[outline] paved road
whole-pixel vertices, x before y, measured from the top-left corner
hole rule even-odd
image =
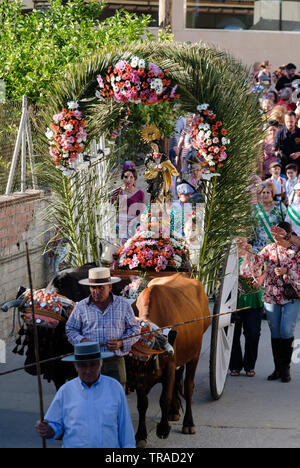
[[[300,419],[299,415],[300,385],[300,364],[292,366],[292,382],[287,384],[266,381],[266,377],[273,369],[270,347],[270,337],[267,323],[263,321],[256,377],[250,378],[243,376],[236,378],[228,377],[225,391],[220,401],[212,401],[210,394],[208,372],[209,364],[210,328],[206,333],[197,373],[193,407],[194,417],[197,433],[189,436],[181,434],[181,423],[172,423],[172,429],[168,440],[159,440],[155,434],[155,426],[159,420],[160,412],[158,403],[160,386],[155,387],[150,394],[150,406],[148,412],[148,427],[149,431],[148,448],[186,448],[277,447],[300,447]],[[0,448],[40,447],[41,443],[34,430],[34,425],[39,416],[36,379],[22,371],[0,378]],[[0,372],[22,365],[24,358],[10,352],[13,346],[9,344],[7,356],[8,360],[6,365],[0,363]],[[46,410],[55,393],[54,385],[43,382],[45,408]],[[131,394],[128,399],[135,428],[137,417],[135,394]],[[295,337],[300,339],[300,323],[298,323]],[[60,447],[60,442],[48,443],[48,447]]]

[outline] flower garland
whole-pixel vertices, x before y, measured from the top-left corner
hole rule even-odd
[[[146,280],[142,278],[136,277],[130,284],[125,286],[121,292],[121,296],[131,300],[136,300],[139,295],[146,287],[149,281]]]
[[[127,240],[123,246],[117,251],[118,259],[118,268],[131,270],[135,269],[139,270],[159,272],[165,270],[186,270],[189,260],[189,252],[185,247],[183,242],[172,238],[165,238],[161,237],[157,238],[157,233],[150,231],[139,231],[135,236]]]
[[[45,134],[49,141],[50,149],[50,153],[52,160],[56,166],[65,168],[77,159],[79,154],[84,150],[87,133],[85,129],[85,121],[82,117],[82,113],[78,109],[78,103],[70,101],[72,102],[68,102],[68,109],[62,109],[61,113],[57,114],[53,116],[53,121]]]
[[[125,60],[119,60],[114,67],[109,66],[105,78],[100,75],[96,76],[101,91],[96,93],[97,97],[110,99],[113,98],[116,102],[123,103],[133,103],[156,104],[162,101],[171,101],[178,98],[180,94],[176,94],[177,85],[172,87],[172,83],[169,77],[169,70],[164,71],[156,65],[150,62],[148,63],[143,59],[136,56],[132,56],[129,61]]]
[[[203,162],[202,165],[207,166],[210,171],[214,171],[216,166],[220,169],[223,165],[223,161],[227,160],[227,152],[226,154],[227,147],[230,143],[230,139],[226,138],[227,130],[223,127],[223,123],[221,121],[217,121],[215,113],[209,109],[209,104],[203,104],[196,107],[199,113],[196,115],[193,122],[192,138],[193,146],[198,152]]]

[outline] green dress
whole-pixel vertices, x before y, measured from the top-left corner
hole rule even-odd
[[[239,287],[238,304],[238,308],[250,307],[250,309],[258,309],[263,307],[262,297],[263,293],[263,288],[258,289],[253,284],[253,280],[250,278],[246,278],[242,276],[239,276]],[[239,268],[243,259],[242,256],[239,260]]]

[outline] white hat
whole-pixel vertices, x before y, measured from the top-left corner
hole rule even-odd
[[[80,280],[79,283],[83,285],[92,286],[98,286],[112,284],[121,281],[121,278],[117,277],[111,277],[109,268],[99,267],[95,268],[91,268],[89,271],[89,275],[87,279]]]
[[[185,194],[185,195],[189,194],[193,194],[195,191],[192,186],[186,183],[183,183],[177,186],[177,193],[180,194]]]
[[[294,186],[294,190],[300,190],[300,182],[299,182]]]

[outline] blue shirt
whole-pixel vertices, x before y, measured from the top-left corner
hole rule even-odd
[[[111,339],[114,338],[123,340],[123,348],[115,351],[115,355],[122,356],[128,354],[133,344],[139,340],[139,336],[134,338],[125,339],[126,337],[140,333],[140,328],[129,302],[124,298],[118,296],[112,295],[112,300],[103,312],[92,302],[89,297],[77,303],[66,325],[66,332],[69,342],[73,345],[80,343],[85,338],[92,342],[96,342],[100,344],[105,343]],[[108,351],[108,346],[100,346],[101,351]]]
[[[117,380],[100,374],[99,380],[90,387],[86,386],[78,377],[68,382],[59,389],[52,403],[45,416],[55,433],[53,440],[64,432],[63,441],[63,448],[135,448],[136,446],[132,423],[124,390]]]

